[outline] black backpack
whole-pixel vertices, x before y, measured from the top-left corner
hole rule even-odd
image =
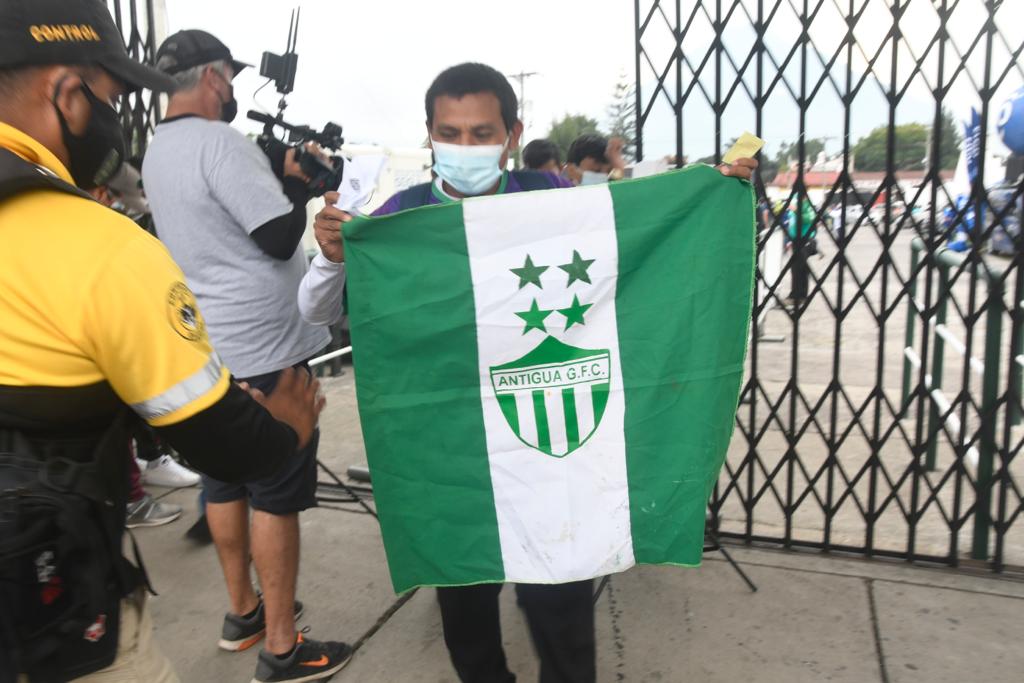
[[[119,635],[121,597],[147,582],[135,548],[138,569],[122,557],[122,544],[128,488],[128,444],[139,419],[124,405],[105,431],[73,440],[21,428],[18,416],[5,414],[0,406],[0,683],[14,680],[16,672],[26,673],[32,683],[65,681],[108,667],[116,658]],[[0,202],[25,191],[48,189],[90,198],[88,194],[0,147]]]

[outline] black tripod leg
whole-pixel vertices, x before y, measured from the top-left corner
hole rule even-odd
[[[596,591],[595,592],[593,598],[593,605],[597,603],[599,599],[610,579],[610,575],[605,575],[601,580]]]
[[[719,550],[728,562],[744,581],[748,586],[752,592],[757,592],[758,588],[746,574],[721,543],[714,532],[707,528],[705,534],[710,537],[715,546],[714,549]]]
[[[345,484],[335,472],[329,468],[318,458],[316,462],[318,466],[332,478],[336,484],[352,497],[354,501],[359,503],[364,509],[368,513],[379,520],[378,514],[360,497],[349,486]]]

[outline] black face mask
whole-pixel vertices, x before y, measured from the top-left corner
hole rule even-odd
[[[218,97],[221,101],[221,120],[226,123],[230,123],[236,118],[238,110],[238,103],[234,96],[233,86],[227,80],[225,76],[215,69],[214,72],[229,85],[229,99],[225,100],[221,99],[219,91],[217,93]]]
[[[113,108],[95,96],[89,87],[83,82],[80,87],[90,105],[89,119],[83,135],[79,136],[72,133],[63,114],[57,104],[55,94],[53,104],[56,110],[61,128],[63,142],[69,153],[69,171],[78,186],[83,189],[90,190],[107,183],[120,169],[126,154],[123,131],[118,114]]]
[[[238,103],[233,94],[233,88],[232,90],[232,95],[230,100],[222,103],[221,120],[226,123],[231,123],[236,118],[238,110]]]

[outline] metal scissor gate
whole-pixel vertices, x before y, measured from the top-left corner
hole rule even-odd
[[[980,563],[996,572],[1024,565],[1021,385],[1024,288],[1019,227],[1024,181],[996,132],[1006,99],[1024,83],[1024,5],[996,0],[635,0],[637,148],[644,158],[668,156],[676,163],[719,160],[733,138],[747,129],[769,141],[756,187],[764,203],[758,241],[761,252],[747,375],[730,453],[710,504],[720,535],[747,541],[947,564]],[[955,173],[961,149],[974,145],[968,176]],[[982,135],[964,138],[959,121],[970,120],[973,107]],[[808,292],[785,301],[804,276]]]

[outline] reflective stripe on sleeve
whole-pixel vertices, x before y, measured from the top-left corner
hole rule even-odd
[[[150,421],[171,413],[185,407],[205,395],[217,385],[221,377],[222,365],[218,356],[214,352],[206,365],[197,372],[159,395],[148,400],[137,403],[131,405],[132,409],[144,419]]]

